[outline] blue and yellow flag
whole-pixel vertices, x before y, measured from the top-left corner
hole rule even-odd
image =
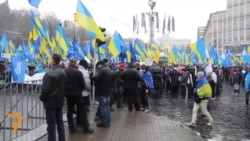
[[[35,27],[46,40],[49,41],[49,36],[47,32],[43,26],[40,21],[35,15],[32,11],[31,13],[31,17],[30,15],[31,20]]]
[[[115,32],[108,45],[109,52],[111,53],[114,58],[115,58],[121,53],[122,43],[122,38],[121,40],[120,36],[118,32]]]
[[[56,28],[57,29],[56,32],[56,38],[55,36],[56,41],[58,44],[60,48],[59,49],[60,54],[63,59],[64,59],[66,58],[68,54],[69,46],[70,45],[68,40],[61,26],[58,24]]]
[[[100,28],[99,28],[97,24],[88,10],[81,1],[82,0],[78,0],[77,7],[77,11],[75,17],[76,22],[83,28],[88,31],[88,32],[93,38],[97,38],[101,40],[101,41],[105,41],[106,40],[104,35]]]
[[[147,56],[146,52],[142,45],[141,41],[139,39],[135,39],[135,46],[134,44],[136,52],[139,56],[140,55],[141,60],[145,61]]]

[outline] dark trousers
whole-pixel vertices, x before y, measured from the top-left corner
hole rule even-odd
[[[248,107],[249,103],[249,98],[250,92],[246,92],[245,101],[246,99],[246,104]]]
[[[65,133],[63,120],[62,107],[61,108],[55,109],[48,109],[50,108],[45,109],[46,111],[46,119],[48,127],[47,126],[48,136],[48,141],[56,141],[56,126],[57,128],[57,129],[59,141],[66,141],[65,137]]]
[[[133,107],[133,104],[136,111],[138,111],[140,110],[139,101],[140,101],[137,89],[136,88],[134,89],[125,89],[124,94],[127,95],[128,101],[128,107],[129,111],[132,111]]]
[[[144,90],[143,90],[141,95],[141,99],[143,108],[148,109],[149,109],[149,107],[148,94],[144,92],[146,91]]]
[[[117,106],[118,107],[120,107],[122,105],[121,102],[122,94],[121,90],[118,89],[114,96]]]
[[[83,130],[88,130],[89,126],[87,115],[86,107],[83,100],[81,96],[67,96],[67,116],[68,120],[69,130],[74,130],[76,129],[75,124],[73,119],[73,115],[75,106],[77,107],[77,118],[79,119],[78,124],[80,124],[83,128]]]

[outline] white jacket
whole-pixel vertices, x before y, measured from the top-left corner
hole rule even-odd
[[[88,70],[87,71],[84,67],[80,66],[79,65],[79,70],[82,72],[85,83],[85,88],[83,92],[82,91],[82,96],[84,97],[88,96],[91,92],[91,89],[90,78]]]

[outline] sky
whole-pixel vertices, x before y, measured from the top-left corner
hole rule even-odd
[[[160,30],[162,25],[165,14],[168,20],[168,16],[174,16],[176,25],[176,32],[170,35],[171,37],[185,39],[190,39],[194,42],[197,38],[197,28],[200,26],[206,26],[210,13],[227,9],[226,8],[226,0],[156,0],[156,7],[153,9],[159,13],[160,25]],[[109,33],[113,34],[117,30],[125,38],[130,37],[149,38],[149,34],[141,33],[137,36],[132,30],[132,21],[133,15],[139,14],[139,18],[142,12],[146,12],[150,11],[148,4],[148,0],[81,0],[88,9],[94,18],[98,25],[102,27],[106,27]],[[73,20],[74,13],[76,12],[76,8],[77,0],[42,0],[38,9],[41,14],[46,15],[46,12],[53,12],[62,20]],[[22,9],[26,8],[30,9],[34,7],[29,5],[28,0],[9,0],[10,7],[13,9]],[[162,36],[162,33],[156,33],[156,37]],[[1,2],[6,0],[0,0]],[[142,28],[140,31],[144,31]]]

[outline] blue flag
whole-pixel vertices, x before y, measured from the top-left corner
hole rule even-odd
[[[15,57],[11,57],[11,63],[12,77],[14,82],[23,82],[25,77],[26,66],[26,62],[22,60],[19,58]]]
[[[36,8],[38,8],[41,1],[42,0],[28,0],[28,1],[30,4],[31,5]]]

